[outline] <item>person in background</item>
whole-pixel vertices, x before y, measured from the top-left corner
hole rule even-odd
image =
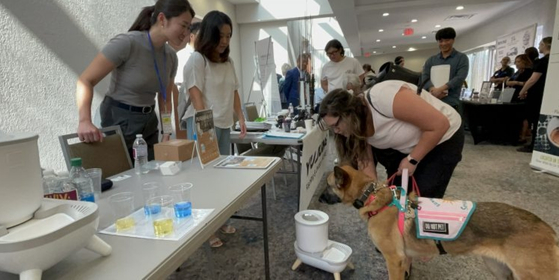
[[[539,59],[539,51],[537,48],[533,47],[528,47],[530,48],[526,48],[524,54],[526,54],[533,64]]]
[[[282,108],[283,109],[288,109],[288,102],[283,90],[285,82],[285,80],[287,72],[288,71],[292,68],[288,63],[284,63],[281,68],[283,76],[280,78],[278,83],[280,96],[280,100]]]
[[[514,69],[509,66],[510,62],[510,57],[506,56],[502,58],[501,63],[501,68],[494,73],[490,80],[494,85],[495,90],[500,90],[502,87],[505,81],[511,77],[514,73]]]
[[[363,94],[363,88],[361,85],[361,81],[360,81],[358,76],[352,73],[345,73],[343,79],[342,83],[343,89],[344,89],[353,94],[357,96]]]
[[[192,18],[195,14],[189,2],[185,0],[158,0],[154,6],[145,6],[127,33],[117,35],[108,42],[79,77],[77,84],[76,94],[79,113],[79,123],[77,131],[80,140],[86,142],[93,142],[102,141],[104,135],[91,122],[91,105],[94,86],[112,71],[110,86],[100,107],[101,127],[117,125],[121,127],[128,150],[132,158],[132,146],[137,134],[142,134],[148,145],[148,160],[154,160],[153,145],[159,141],[158,118],[154,111],[156,95],[158,97],[159,111],[163,114],[172,110],[170,98],[177,69],[177,57],[175,51],[166,43],[170,42],[177,45],[181,44],[189,34],[189,28]],[[164,131],[164,139],[168,139],[170,131]]]
[[[331,129],[336,134],[335,141],[341,164],[350,164],[364,172],[374,180],[378,179],[376,168],[377,161],[385,167],[389,178],[394,174],[401,175],[404,168],[408,169],[409,176],[413,175],[417,181],[422,197],[442,198],[456,166],[461,159],[464,142],[464,135],[461,126],[461,118],[457,111],[425,91],[418,95],[416,85],[396,80],[389,80],[378,83],[363,95],[355,96],[342,89],[335,90],[326,95],[321,104],[318,123],[321,129]]]
[[[373,81],[376,76],[376,74],[374,70],[372,68],[370,64],[363,64],[362,68],[363,68],[364,73],[362,82],[365,88],[369,83],[370,83]]]
[[[534,147],[539,117],[543,98],[544,88],[546,80],[547,72],[552,41],[552,37],[544,37],[539,44],[539,52],[545,55],[534,63],[533,73],[523,86],[519,94],[519,99],[526,99],[526,114],[528,122],[532,127],[532,140],[530,144],[517,149],[517,151],[522,152],[531,153]]]
[[[183,139],[187,139],[187,123],[184,119],[194,116],[186,116],[186,109],[190,106],[191,102],[187,91],[183,85],[184,77],[184,67],[186,67],[186,63],[195,50],[195,41],[200,28],[201,22],[195,22],[190,27],[190,35],[187,43],[183,50],[178,54],[179,58],[179,64],[177,77],[175,79],[175,85],[174,91],[178,92],[178,99],[175,112],[175,128],[177,132],[177,138]],[[178,90],[176,86],[180,87]]]
[[[195,51],[189,59],[185,67],[184,76],[185,88],[189,93],[192,104],[187,110],[187,116],[194,116],[195,111],[212,109],[215,128],[220,154],[227,155],[231,154],[230,130],[233,125],[233,113],[237,116],[241,129],[240,138],[244,138],[246,131],[245,119],[241,107],[241,101],[238,91],[239,85],[232,60],[229,56],[230,50],[230,41],[233,31],[231,18],[223,12],[214,10],[205,15],[201,23],[200,30],[195,42]],[[222,241],[216,236],[212,235],[209,240],[210,246],[219,247],[223,245]],[[236,231],[232,226],[224,225],[219,231],[230,234]],[[194,128],[194,117],[187,117],[187,124],[188,128]],[[187,129],[188,138],[194,140],[194,129]]]
[[[404,67],[405,63],[405,60],[403,56],[397,56],[394,61],[394,64],[398,66]]]
[[[343,73],[353,73],[359,76],[362,81],[365,74],[358,60],[354,58],[344,56],[344,49],[340,41],[333,39],[326,44],[325,51],[330,60],[322,67],[321,80],[321,86],[326,94],[333,89],[342,88]]]
[[[526,81],[531,77],[532,73],[532,62],[526,54],[520,54],[515,59],[515,65],[518,70],[506,81],[506,86],[516,89],[511,100],[511,103],[525,102],[519,98],[519,94]],[[521,131],[519,137],[518,143],[523,144],[527,142],[531,138],[528,120],[524,119]],[[522,113],[526,113],[524,109]]]
[[[422,74],[422,83],[425,83],[424,88],[429,91],[432,95],[446,103],[457,110],[459,110],[460,102],[460,96],[461,88],[467,76],[469,67],[469,61],[466,55],[454,49],[453,46],[457,34],[453,28],[448,27],[438,30],[435,37],[441,52],[429,58],[425,63]],[[450,65],[449,81],[441,86],[435,87],[431,80],[431,68],[440,65]]]
[[[306,79],[308,75],[306,71],[308,63],[307,57],[304,53],[298,56],[297,63],[297,67],[287,71],[285,78],[283,89],[284,95],[286,98],[288,105],[292,104],[294,108],[294,114],[297,114],[297,108],[300,103],[299,82]]]
[[[532,73],[532,62],[526,54],[522,54],[515,57],[515,64],[517,71],[509,78],[505,82],[506,86],[509,87],[514,88],[515,90],[513,97],[511,101],[513,103],[518,103],[524,101],[519,98],[519,94],[526,81],[531,77]]]

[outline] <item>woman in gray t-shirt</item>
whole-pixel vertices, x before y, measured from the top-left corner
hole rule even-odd
[[[110,86],[100,107],[101,127],[119,125],[123,132],[130,155],[136,134],[142,134],[148,145],[148,158],[153,160],[153,145],[158,142],[158,119],[154,111],[156,94],[158,96],[159,110],[163,116],[172,109],[170,96],[177,67],[177,57],[175,52],[166,42],[179,44],[189,36],[189,27],[192,19],[195,14],[189,2],[185,0],[158,0],[154,6],[145,7],[134,22],[128,33],[120,34],[110,40],[79,77],[76,92],[79,115],[78,135],[80,140],[86,142],[102,141],[103,134],[91,122],[91,105],[94,86],[112,71]],[[161,127],[166,128],[165,122]]]

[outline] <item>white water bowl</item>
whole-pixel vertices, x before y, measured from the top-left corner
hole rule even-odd
[[[329,216],[324,212],[316,210],[305,210],[299,212],[295,215],[296,227],[296,241],[298,248],[306,252],[310,253],[323,252],[328,245],[328,226]]]
[[[327,271],[331,273],[338,273],[344,270],[349,263],[349,259],[352,253],[352,249],[347,245],[334,241],[328,240],[328,244],[326,248],[322,252],[316,253],[309,253],[305,252],[298,247],[295,241],[295,251],[298,259],[304,263],[311,266]]]

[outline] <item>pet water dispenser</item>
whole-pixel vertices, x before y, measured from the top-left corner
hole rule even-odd
[[[43,271],[51,267],[83,247],[105,256],[111,255],[112,247],[95,235],[99,221],[97,205],[89,202],[47,199],[43,197],[42,178],[37,143],[38,135],[27,133],[8,135],[0,131],[0,270],[19,275],[21,280],[40,280]]]
[[[329,217],[326,213],[316,210],[305,210],[299,212],[295,215],[296,227],[296,240],[294,244],[297,259],[293,265],[291,270],[296,270],[302,262],[303,263],[333,273],[336,280],[341,280],[340,272],[344,270],[347,266],[351,269],[355,269],[349,260],[353,250],[347,245],[337,242],[328,239],[328,225]]]

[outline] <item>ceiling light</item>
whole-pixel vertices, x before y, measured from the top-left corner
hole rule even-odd
[[[383,17],[389,16],[389,13],[383,13]]]
[[[418,21],[417,19],[412,19],[411,22],[414,23]]]
[[[382,40],[378,39],[377,38],[376,42],[380,42]]]
[[[426,39],[426,36],[422,36],[421,39]]]
[[[463,10],[464,8],[464,6],[458,6],[457,5],[456,10]]]
[[[440,28],[442,26],[440,25],[435,25],[435,28]]]
[[[376,54],[378,52],[374,51],[373,50],[373,54]]]
[[[412,47],[411,46],[408,50],[408,51],[412,52],[410,51],[415,51],[416,49]]]
[[[380,32],[384,32],[384,30],[382,29],[377,30]]]
[[[392,48],[396,48],[396,46],[392,46]]]

